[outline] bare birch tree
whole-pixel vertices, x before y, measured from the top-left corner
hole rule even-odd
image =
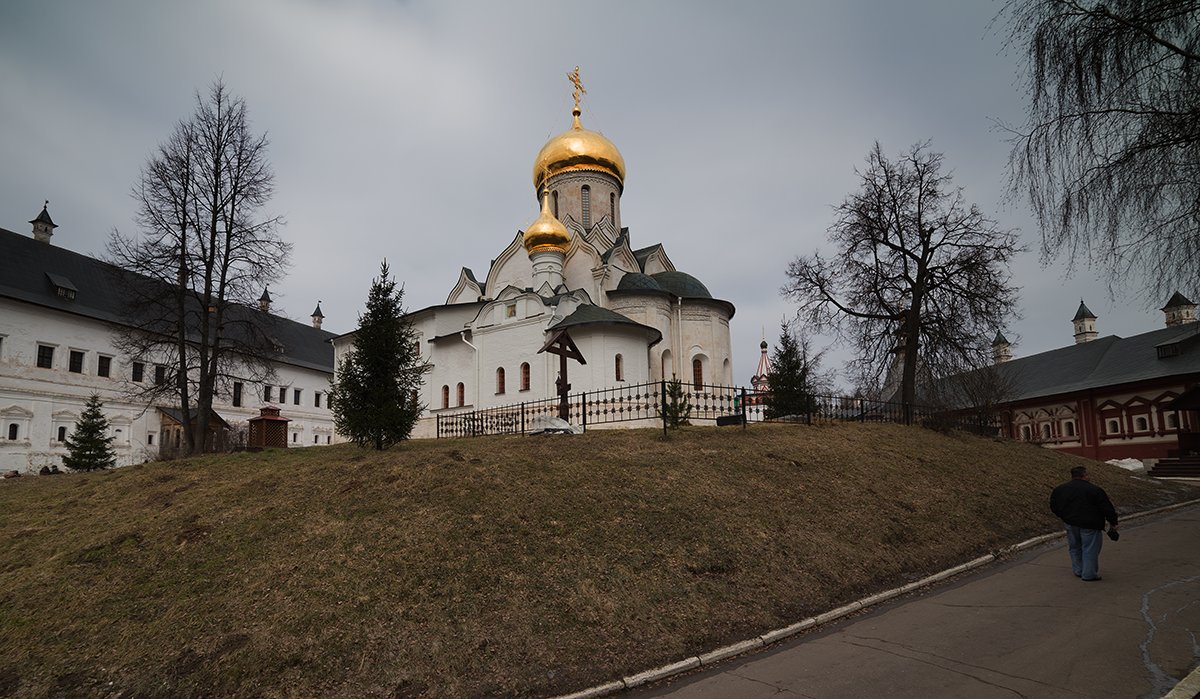
[[[798,303],[798,317],[819,332],[833,332],[856,348],[857,356],[849,368],[853,376],[864,377],[874,386],[883,386],[885,376],[899,365],[900,400],[911,417],[919,371],[935,376],[969,365],[983,365],[993,334],[1015,315],[1016,291],[1011,283],[1010,260],[1019,250],[1014,232],[1003,229],[965,201],[961,189],[953,188],[951,176],[942,173],[943,156],[918,143],[894,161],[886,158],[877,142],[868,155],[866,171],[859,172],[861,188],[836,207],[836,217],[828,232],[835,253],[829,259],[818,253],[797,258],[789,266],[783,294]]]
[[[1200,293],[1200,1],[1186,0],[1012,0],[1005,9],[1010,30],[1009,44],[1025,54],[1029,105],[1026,125],[1016,128],[1010,163],[1012,192],[1029,201],[1042,227],[1044,257],[1062,255],[1110,270],[1118,288],[1127,277],[1137,278],[1132,287],[1160,302],[1175,289]]]
[[[273,336],[275,318],[252,307],[265,285],[283,276],[291,247],[277,236],[281,217],[261,213],[273,192],[274,175],[267,157],[268,139],[251,131],[244,100],[231,95],[220,79],[211,85],[206,95],[196,94],[195,110],[189,119],[180,122],[147,162],[132,193],[138,204],[137,221],[141,235],[126,236],[114,230],[108,245],[108,261],[132,274],[122,275],[127,327],[118,337],[124,352],[165,366],[166,382],[148,382],[134,389],[147,399],[173,400],[184,416],[187,454],[204,450],[214,396],[229,389],[233,381],[260,382],[273,376],[270,360],[278,356],[280,346]]]

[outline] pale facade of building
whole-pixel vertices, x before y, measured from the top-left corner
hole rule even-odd
[[[565,327],[588,363],[570,363],[568,377],[572,393],[678,377],[689,384],[733,384],[729,323],[734,314],[733,304],[713,297],[701,281],[677,269],[661,245],[633,248],[629,229],[622,225],[620,204],[625,178],[625,162],[616,147],[601,134],[582,127],[577,102],[571,129],[548,140],[534,160],[533,184],[542,204],[537,219],[505,244],[482,279],[464,266],[443,304],[409,314],[420,340],[421,355],[430,365],[420,398],[427,408],[415,436],[432,435],[432,418],[439,413],[491,407],[555,396],[559,365],[557,356],[539,352],[551,334]],[[334,339],[337,362],[353,348],[354,332]]]
[[[114,331],[121,326],[121,303],[114,285],[116,269],[96,259],[67,250],[50,241],[54,225],[45,208],[33,222],[33,236],[0,229],[0,471],[36,472],[43,466],[60,465],[65,450],[64,437],[70,435],[86,401],[92,393],[100,396],[120,465],[140,463],[171,451],[180,432],[165,411],[178,411],[178,406],[130,398],[134,390],[162,378],[152,358],[126,356],[116,347]],[[289,447],[336,442],[327,397],[332,368],[331,332],[271,315],[283,353],[270,386],[247,383],[231,386],[213,405],[220,418],[237,430],[264,405],[279,406],[289,422]]]

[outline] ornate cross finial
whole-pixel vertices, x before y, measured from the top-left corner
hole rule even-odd
[[[580,110],[580,102],[581,96],[587,92],[582,83],[579,73],[579,67],[576,65],[572,72],[567,73],[567,77],[574,86],[573,94],[575,105],[574,110],[577,114]]]

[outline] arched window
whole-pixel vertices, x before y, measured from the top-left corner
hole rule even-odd
[[[1071,437],[1076,437],[1075,424],[1072,420],[1068,420],[1063,423],[1064,432],[1066,436]]]
[[[529,363],[521,363],[520,390],[523,391],[528,391],[530,388],[530,367]]]
[[[8,439],[14,441],[18,439],[18,432],[19,428],[16,423],[10,423],[8,430]]]
[[[1167,429],[1178,429],[1178,422],[1177,417],[1175,413],[1166,413],[1164,422]]]
[[[615,369],[615,381],[624,381],[623,364],[623,359],[621,354],[616,354],[614,363]]]
[[[67,436],[67,428],[64,426],[59,426],[57,432],[57,442],[64,442]]]
[[[443,385],[442,390],[442,408],[444,409],[449,407],[449,392],[450,390],[448,385]]]
[[[590,187],[584,184],[581,188],[581,208],[582,225],[585,229],[590,228],[591,224],[590,199]]]
[[[496,395],[505,394],[505,371],[502,367],[496,369]]]
[[[610,216],[615,226],[616,218],[616,204],[615,193],[610,193]]]
[[[667,376],[673,376],[674,374],[672,367],[672,358],[670,350],[664,350],[661,356],[661,373],[660,378],[665,380]]]
[[[698,357],[692,361],[693,382],[694,388],[698,390],[702,389],[704,383],[703,370],[703,361]]]
[[[1146,417],[1139,416],[1135,420],[1135,431],[1148,431],[1149,427],[1148,421]]]
[[[465,403],[465,385],[460,381],[457,385],[456,393],[457,401],[457,406],[463,406]]]
[[[1045,423],[1041,425],[1041,435],[1043,439],[1051,439],[1052,435],[1051,427],[1049,423]]]
[[[555,217],[558,218],[559,212],[559,198],[558,191],[556,190],[551,193],[552,212]]]
[[[411,390],[410,393],[410,401],[414,406],[419,404],[419,395],[417,390]]]
[[[1120,424],[1118,420],[1114,419],[1109,419],[1106,423],[1106,432],[1109,434],[1118,434],[1120,431]]]

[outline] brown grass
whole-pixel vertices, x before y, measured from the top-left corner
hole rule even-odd
[[[871,424],[813,427],[755,425],[748,430],[689,427],[665,441],[654,431],[603,431],[576,437],[505,437],[414,443],[380,454],[346,445],[196,459],[54,478],[24,478],[0,483],[0,696],[425,696],[544,695],[574,689],[713,649],[1056,528],[1046,504],[1050,487],[1066,479],[1073,458],[1025,445],[893,426]],[[1093,475],[1125,512],[1195,496],[1190,487],[1153,483],[1100,464]]]

